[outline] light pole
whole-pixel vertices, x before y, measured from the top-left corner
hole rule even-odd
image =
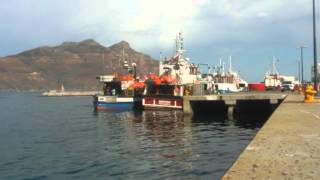
[[[298,79],[301,84],[302,84],[301,81],[301,72],[300,65],[300,61],[298,59],[297,63],[298,61]]]
[[[318,72],[317,71],[317,51],[316,34],[316,29],[315,12],[315,0],[313,0],[313,54],[314,58],[313,56],[314,64],[314,89],[317,90],[317,78],[318,80],[317,76]]]
[[[304,78],[304,70],[303,63],[304,65],[303,60],[303,49],[306,48],[306,47],[302,45],[303,46],[298,47],[300,48],[300,52],[301,64],[301,83],[303,86]]]

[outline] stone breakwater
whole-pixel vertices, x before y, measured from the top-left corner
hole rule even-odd
[[[96,94],[98,94],[98,92],[96,91],[62,91],[64,92],[60,91],[56,91],[52,90],[53,91],[44,92],[40,95],[43,96],[92,96]]]

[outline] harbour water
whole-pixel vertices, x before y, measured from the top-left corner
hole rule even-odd
[[[22,93],[0,92],[0,179],[118,179],[219,179],[232,164],[257,132],[263,123],[259,119],[257,124],[247,121],[227,120],[223,118],[218,118],[213,114],[209,116],[192,118],[183,116],[181,111],[161,111],[119,112],[93,112],[92,97],[41,97],[36,93]]]

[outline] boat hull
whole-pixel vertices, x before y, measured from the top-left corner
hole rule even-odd
[[[266,87],[265,88],[265,84],[261,83],[251,83],[247,86],[249,86],[249,91],[265,91]]]
[[[215,83],[216,91],[219,93],[233,93],[242,91],[242,88],[237,87],[237,85],[232,83]]]
[[[178,109],[182,110],[183,108],[183,98],[180,96],[144,96],[142,100],[142,104],[144,109]]]
[[[142,107],[141,103],[142,99],[137,97],[125,97],[107,96],[94,96],[94,100],[93,102],[95,110],[133,110],[133,109]]]

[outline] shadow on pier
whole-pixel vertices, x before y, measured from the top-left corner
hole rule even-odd
[[[237,126],[248,128],[259,128],[263,126],[263,125],[268,119],[280,104],[281,104],[282,100],[275,104],[271,104],[269,100],[241,100],[237,101],[235,105],[231,106],[224,103],[226,102],[222,100],[220,101],[196,101],[190,102],[191,107],[193,110],[193,121],[213,122],[217,122],[232,121]]]

